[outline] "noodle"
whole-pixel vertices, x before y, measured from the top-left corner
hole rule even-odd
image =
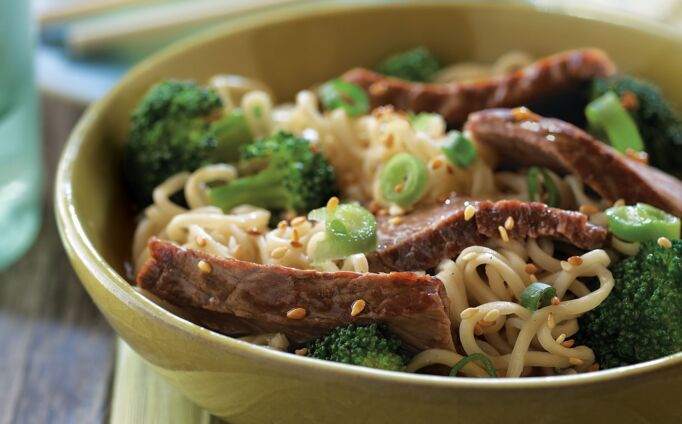
[[[484,245],[467,247],[455,258],[441,261],[434,275],[444,284],[453,332],[459,335],[459,353],[438,349],[428,349],[417,354],[407,367],[409,373],[435,364],[451,367],[464,358],[463,354],[483,353],[488,356],[500,376],[517,377],[533,374],[547,375],[583,372],[595,363],[595,355],[589,347],[565,344],[565,339],[579,332],[577,317],[598,306],[613,288],[613,278],[607,268],[613,257],[636,254],[639,245],[612,238],[612,250],[593,250],[583,254],[581,264],[568,266],[557,257],[554,243],[547,239],[507,240],[491,239]],[[226,113],[239,106],[254,137],[266,137],[280,130],[290,131],[319,147],[335,170],[345,198],[375,204],[391,215],[402,215],[410,211],[384,199],[380,185],[381,174],[387,162],[398,153],[408,152],[426,164],[429,183],[416,206],[435,203],[451,193],[489,199],[499,198],[528,200],[527,170],[493,173],[493,160],[482,150],[468,170],[451,165],[441,149],[447,138],[445,120],[436,117],[431,128],[416,130],[407,115],[390,107],[378,108],[370,114],[352,118],[340,109],[322,113],[316,93],[307,89],[298,93],[294,103],[275,106],[269,87],[257,81],[234,76],[215,76],[210,83],[219,92]],[[315,262],[316,247],[325,237],[324,225],[301,217],[282,222],[270,229],[271,211],[250,205],[241,205],[227,212],[210,205],[207,188],[216,183],[229,183],[240,176],[236,166],[218,163],[173,176],[154,189],[152,205],[146,208],[136,229],[132,249],[136,273],[148,258],[147,243],[150,238],[157,237],[220,257],[304,269],[369,272],[368,260],[364,254],[354,254],[342,260]],[[515,53],[501,57],[492,67],[449,67],[439,74],[438,81],[459,80],[506,72],[524,65],[530,60],[527,55]],[[560,207],[571,209],[586,205],[597,211],[605,209],[606,203],[590,199],[581,181],[572,175],[562,176],[548,171],[561,197]],[[532,312],[518,303],[525,288],[536,279],[552,285],[561,301]],[[283,351],[289,350],[289,342],[283,333],[250,335],[240,339]],[[460,370],[467,377],[488,377],[487,371],[471,361]],[[598,277],[601,286],[592,292],[579,278]],[[171,198],[177,192],[183,192],[188,208],[175,204]],[[590,215],[590,221],[604,219],[603,212]]]

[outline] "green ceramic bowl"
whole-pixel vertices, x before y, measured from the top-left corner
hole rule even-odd
[[[291,422],[445,422],[452,423],[607,422],[677,422],[680,416],[679,394],[682,389],[682,353],[640,365],[577,376],[498,380],[461,379],[387,372],[320,361],[272,351],[222,336],[175,316],[135,292],[124,277],[130,249],[133,220],[123,192],[120,167],[121,150],[126,140],[129,112],[147,87],[164,76],[205,80],[214,73],[225,72],[256,77],[272,85],[279,100],[290,99],[300,89],[325,80],[355,65],[372,65],[388,53],[416,45],[427,45],[448,62],[459,60],[491,60],[510,49],[522,49],[539,56],[578,46],[597,46],[605,49],[622,68],[657,81],[671,98],[682,104],[679,76],[682,72],[682,42],[672,31],[656,25],[619,16],[596,18],[588,11],[547,11],[518,4],[480,3],[423,3],[416,6],[398,2],[376,2],[372,4],[311,2],[240,18],[219,30],[168,49],[139,65],[105,98],[89,109],[72,135],[62,157],[56,181],[57,218],[68,254],[87,291],[117,332],[163,376],[201,406],[233,423]]]

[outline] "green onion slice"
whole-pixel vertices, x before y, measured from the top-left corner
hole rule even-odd
[[[386,164],[381,174],[380,181],[380,188],[385,199],[402,207],[409,207],[418,201],[422,196],[426,189],[428,178],[428,172],[425,164],[413,155],[406,153],[401,153],[392,157]]]
[[[423,112],[416,115],[410,113],[410,120],[413,127],[416,131],[423,132],[428,134],[432,134],[436,132],[440,128],[444,127],[443,119],[439,114]]]
[[[538,181],[540,176],[542,179],[542,185],[544,193],[546,193],[547,198],[546,205],[553,207],[559,207],[561,200],[560,195],[556,185],[546,169],[535,167],[528,168],[527,179],[527,186],[530,201],[537,201],[535,200],[543,201]]]
[[[332,209],[326,207],[315,209],[308,214],[308,219],[325,223],[325,238],[318,243],[315,254],[314,266],[324,261],[341,259],[357,253],[365,253],[375,250],[377,245],[376,226],[376,220],[373,214],[366,209],[356,204],[342,204]]]
[[[635,151],[640,151],[644,150],[644,145],[636,124],[631,116],[622,105],[618,96],[613,92],[607,92],[587,105],[585,110],[585,114],[590,125],[605,131],[612,146],[621,153],[625,153],[627,149],[631,149]]]
[[[466,137],[461,132],[455,131],[450,131],[447,135],[446,140],[441,149],[448,160],[461,169],[466,169],[475,161],[477,154],[475,147],[472,141]]]
[[[657,208],[644,203],[637,203],[636,205],[611,207],[605,211],[607,216],[608,223],[610,231],[620,239],[631,242],[640,242],[658,239],[660,237],[665,237],[671,240],[676,240],[680,238],[681,223],[680,219]]]
[[[534,282],[525,288],[520,297],[520,304],[527,309],[531,311],[535,311],[540,308],[550,305],[552,298],[556,296],[557,293],[555,288],[547,284],[540,282]]]
[[[325,108],[329,110],[340,108],[344,109],[349,116],[356,116],[361,115],[369,111],[370,107],[369,102],[369,98],[363,88],[353,83],[338,79],[334,79],[321,86],[320,91],[320,99]]]
[[[452,367],[449,376],[456,377],[457,373],[466,365],[470,362],[475,361],[480,362],[483,366],[486,372],[493,378],[497,378],[496,370],[495,370],[491,361],[488,357],[481,353],[472,353],[459,361]]]

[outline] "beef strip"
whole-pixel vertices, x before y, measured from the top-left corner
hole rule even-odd
[[[373,106],[391,105],[401,110],[419,112],[434,112],[442,115],[450,126],[459,127],[463,124],[470,113],[487,108],[502,107],[528,106],[541,101],[549,96],[555,96],[573,92],[583,84],[598,76],[608,76],[616,73],[616,68],[604,52],[596,49],[579,49],[544,58],[526,67],[506,75],[476,81],[439,84],[415,83],[385,76],[363,68],[352,69],[343,75],[343,79],[358,84],[368,92]]]
[[[608,233],[604,228],[588,223],[585,215],[578,213],[549,207],[541,203],[528,203],[515,200],[487,201],[477,201],[463,198],[453,197],[441,204],[415,211],[405,216],[396,224],[386,217],[379,217],[377,221],[377,230],[379,245],[377,251],[367,255],[371,272],[421,270],[434,268],[444,259],[454,257],[467,247],[484,243],[488,238],[500,236],[499,227],[503,226],[508,217],[512,217],[514,222],[512,229],[507,231],[509,238],[514,239],[549,237],[567,242],[582,249],[592,249],[602,247],[606,242]],[[468,204],[474,206],[476,212],[469,221],[465,221],[464,210]]]
[[[396,273],[384,274],[345,272],[322,272],[271,265],[263,265],[232,259],[212,256],[196,250],[182,248],[171,243],[155,239],[149,243],[151,257],[137,276],[137,285],[166,301],[190,313],[206,327],[231,335],[242,335],[257,332],[282,332],[295,342],[304,342],[339,325],[378,322],[385,324],[402,339],[406,346],[415,351],[431,348],[454,349],[445,290],[440,280],[431,276],[412,273]],[[367,304],[358,316],[350,317],[351,305],[356,299],[363,299]],[[287,319],[287,312],[296,307],[304,308],[308,314],[302,319]],[[212,272],[202,273],[198,267],[200,260],[209,263]]]
[[[607,201],[612,202],[622,198],[629,204],[640,202],[648,203],[682,218],[682,181],[655,168],[621,154],[610,146],[600,142],[582,130],[568,123],[556,119],[546,118],[530,113],[521,113],[508,109],[493,109],[479,112],[471,115],[465,126],[479,144],[492,148],[496,152],[504,165],[547,167],[561,173],[570,173],[579,177],[590,187]]]

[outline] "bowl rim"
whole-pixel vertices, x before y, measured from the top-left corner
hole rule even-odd
[[[184,51],[222,37],[259,27],[297,19],[307,19],[317,16],[383,8],[401,9],[428,8],[436,6],[479,8],[511,9],[557,15],[565,15],[589,21],[607,21],[612,24],[633,28],[656,37],[678,42],[682,41],[682,33],[662,23],[617,12],[608,12],[588,6],[540,6],[517,0],[452,1],[436,0],[425,1],[418,4],[409,4],[401,0],[371,0],[367,2],[301,1],[271,10],[259,10],[245,14],[223,25],[167,47],[149,57],[129,71],[108,94],[87,109],[66,142],[59,161],[54,186],[55,214],[62,242],[73,263],[80,262],[99,284],[130,308],[175,331],[181,331],[193,338],[201,338],[227,353],[257,362],[286,368],[290,372],[300,374],[314,370],[329,377],[366,383],[400,384],[441,389],[506,389],[515,390],[564,388],[589,383],[599,383],[636,376],[663,370],[682,364],[682,352],[634,365],[575,375],[495,379],[455,378],[440,376],[386,371],[320,360],[272,350],[214,332],[175,315],[141,294],[101,256],[87,236],[74,204],[72,177],[73,168],[86,135],[102,115],[101,111],[133,81],[159,64]]]

